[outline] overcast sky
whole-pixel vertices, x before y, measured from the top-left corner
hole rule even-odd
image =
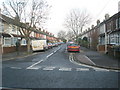
[[[54,34],[56,34],[59,32],[57,31],[64,30],[65,30],[63,24],[64,24],[64,20],[66,16],[69,12],[72,9],[76,8],[82,10],[82,9],[86,9],[89,14],[90,12],[91,17],[92,15],[93,21],[90,25],[91,26],[92,24],[96,25],[96,23],[94,23],[98,20],[96,19],[100,19],[100,21],[103,21],[105,14],[107,13],[111,16],[118,12],[118,3],[120,0],[45,0],[49,3],[48,4],[52,6],[50,13],[50,17],[49,15],[50,18],[46,24],[45,29],[50,32]],[[6,1],[4,0],[0,0],[0,4],[2,1]]]
[[[64,20],[66,16],[72,8],[86,9],[88,12],[89,13],[90,13],[93,19],[93,21],[90,26],[93,24],[97,24],[95,23],[97,19],[100,19],[100,21],[103,21],[104,17],[106,13],[109,13],[110,15],[111,16],[118,12],[118,3],[120,0],[47,0],[50,5],[52,5],[50,17],[52,18],[48,21],[48,24],[46,28],[47,28],[47,30],[55,34],[58,34],[56,33],[60,30],[61,30],[65,29],[63,27]]]

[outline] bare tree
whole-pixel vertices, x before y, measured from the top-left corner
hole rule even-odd
[[[58,39],[59,38],[65,39],[66,37],[66,31],[60,30],[57,35]]]
[[[65,22],[65,26],[68,30],[72,30],[76,38],[77,39],[82,31],[83,31],[83,29],[86,25],[90,23],[91,19],[90,15],[86,12],[86,10],[81,11],[78,9],[74,9],[72,10],[71,10],[69,14],[67,16]]]
[[[71,31],[69,30],[66,35],[67,40],[73,40],[74,36],[74,35],[73,31]]]
[[[44,23],[45,23],[48,18],[48,12],[50,8],[50,7],[45,0],[44,1],[42,0],[32,0],[32,2],[29,2],[25,0],[11,0],[7,1],[7,3],[3,3],[4,10],[3,11],[5,14],[15,19],[16,22],[20,22],[29,23],[26,26],[26,28],[22,28],[18,27],[18,29],[21,34],[21,35],[25,36],[25,38],[27,42],[27,51],[30,52],[30,35],[32,31],[32,29],[31,28],[39,25],[40,26]]]
[[[12,18],[16,18],[20,21],[22,14],[27,4],[27,1],[23,0],[24,1],[18,0],[14,1],[16,0],[8,0],[7,2],[3,2],[3,9],[2,13]]]
[[[96,50],[97,50],[98,40],[98,32],[97,31],[99,30],[94,30],[96,31],[92,33],[91,36],[91,49]],[[95,27],[95,29],[96,29],[96,28]]]

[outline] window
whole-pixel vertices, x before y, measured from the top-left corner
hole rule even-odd
[[[105,43],[105,37],[102,37],[102,45],[106,44]]]
[[[15,32],[16,32],[16,29],[14,25],[12,27],[12,31]]]
[[[26,41],[27,40],[23,39],[22,38],[21,45],[26,45]]]
[[[110,37],[110,43],[115,43],[115,39],[114,34],[111,34]]]
[[[120,29],[120,17],[119,19],[119,25],[118,23]]]
[[[0,32],[4,32],[4,24],[0,23]]]
[[[119,39],[117,35],[116,40],[117,46],[119,43],[118,39],[119,41]]]
[[[13,37],[15,38],[12,38],[12,43],[10,44],[15,45],[16,45],[17,37]]]
[[[120,34],[118,33],[113,33],[115,34],[111,34],[110,37],[110,43],[113,43],[117,45],[120,45]]]
[[[98,40],[99,40],[99,44],[101,44],[101,37],[99,37]]]
[[[120,33],[118,39],[119,37],[119,42],[118,40],[120,46]]]
[[[116,29],[118,29],[118,19],[116,19]]]
[[[108,32],[111,31],[111,22],[108,22],[107,25],[107,30]]]
[[[110,35],[107,35],[107,44],[110,44]]]
[[[4,45],[6,46],[10,46],[11,44],[11,38],[5,37],[4,40]]]
[[[115,44],[118,45],[118,34],[116,33],[114,34]]]
[[[100,45],[104,45],[105,43],[105,38],[106,37],[103,36],[99,37],[99,43]]]
[[[118,33],[117,34],[117,44],[120,45],[120,32]]]

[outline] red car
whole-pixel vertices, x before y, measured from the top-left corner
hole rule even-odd
[[[67,47],[67,51],[76,51],[80,52],[80,46],[78,44],[72,43],[73,44],[68,44]]]

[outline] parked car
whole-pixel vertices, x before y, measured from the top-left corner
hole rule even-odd
[[[80,46],[79,45],[74,43],[71,43],[67,45],[67,49],[68,53],[70,51],[76,51],[80,52]]]
[[[53,46],[56,47],[59,45],[57,43],[53,43]]]
[[[53,44],[52,43],[48,43],[48,47],[49,49],[53,47]]]

